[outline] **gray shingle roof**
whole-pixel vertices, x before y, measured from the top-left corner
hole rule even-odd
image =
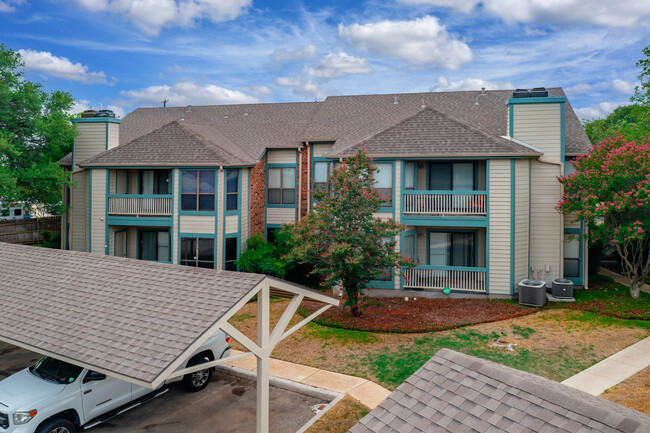
[[[263,275],[205,269],[93,254],[0,243],[0,291],[2,295],[0,306],[0,339],[42,353],[77,361],[100,371],[151,384],[218,320],[234,314],[232,307],[267,277]],[[323,294],[317,293],[313,299],[322,302]]]
[[[423,108],[415,115],[360,143],[342,150],[337,154],[344,155],[350,155],[356,153],[359,148],[364,147],[369,154],[377,156],[474,155],[472,156],[520,155],[533,156],[541,153],[501,137],[492,137],[473,127],[453,119],[431,108]],[[407,143],[409,144],[397,147],[396,143]]]
[[[478,358],[445,349],[441,350],[351,429],[348,433],[387,433],[391,432],[408,433],[431,432],[505,432],[514,433],[553,432],[562,433],[603,432],[650,433],[650,416],[541,377]]]
[[[59,165],[63,167],[71,167],[72,163],[72,153],[70,153],[68,154],[59,160]]]

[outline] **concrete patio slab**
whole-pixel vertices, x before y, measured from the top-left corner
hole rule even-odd
[[[312,375],[301,383],[327,389],[342,393],[347,393],[355,388],[369,381],[364,379],[333,372],[321,370]]]

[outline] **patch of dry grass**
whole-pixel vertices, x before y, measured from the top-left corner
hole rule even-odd
[[[601,397],[619,404],[650,415],[650,367],[647,367],[629,378],[620,384],[608,390],[599,397]]]
[[[349,396],[346,396],[341,400],[310,427],[304,433],[345,433],[368,413],[370,409],[355,399]]]

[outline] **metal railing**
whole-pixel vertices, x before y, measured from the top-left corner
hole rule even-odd
[[[108,200],[109,204],[108,215],[137,216],[171,216],[172,204],[172,195],[109,195]]]
[[[404,191],[404,208],[403,213],[407,215],[459,215],[482,216],[487,215],[487,195],[485,191]]]
[[[403,280],[403,288],[408,289],[444,289],[446,286],[453,290],[458,290],[476,292],[486,292],[487,268],[481,268],[422,265],[414,268],[406,269],[402,270]]]

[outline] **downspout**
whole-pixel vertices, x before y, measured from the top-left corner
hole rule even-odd
[[[298,211],[297,220],[300,221],[301,219],[301,212],[302,190],[302,148],[298,148],[298,208],[297,206]]]
[[[311,148],[310,144],[307,140],[306,142],[307,152],[307,181],[308,185],[307,190],[307,201],[306,208],[307,212],[309,212],[311,208],[310,186],[311,182],[310,172],[311,164]]]
[[[559,276],[560,278],[564,278],[564,265],[563,261],[564,257],[564,215],[561,215],[560,222],[560,248],[559,267],[560,271]],[[559,161],[554,161],[546,160],[540,155],[539,162],[547,164],[555,165],[559,166],[560,172],[560,176],[564,176],[564,163]],[[563,184],[560,184],[561,191],[560,192],[562,197],[564,190]]]

